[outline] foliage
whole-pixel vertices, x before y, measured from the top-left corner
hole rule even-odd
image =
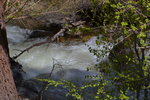
[[[108,50],[110,52],[109,57],[110,62],[102,62],[98,65],[96,66],[100,66],[100,71],[108,75],[108,79],[110,79],[114,81],[114,85],[118,87],[119,90],[124,92],[128,90],[133,92],[136,91],[136,97],[138,100],[140,95],[139,93],[142,89],[144,92],[144,100],[148,100],[148,90],[143,87],[148,87],[149,83],[149,58],[147,54],[147,50],[149,50],[149,32],[150,32],[149,28],[150,20],[149,22],[150,12],[150,1],[148,0],[137,0],[139,1],[131,0],[125,0],[127,1],[119,0],[110,0],[106,2],[101,3],[103,2],[98,3],[96,7],[100,6],[98,10],[94,12],[98,13],[94,16],[99,16],[97,17],[90,17],[92,24],[97,26],[100,27],[101,34],[103,34],[103,40],[110,42],[114,44],[114,46],[112,50],[107,49],[105,50],[107,51],[102,54],[107,54]],[[98,58],[102,56],[101,55],[98,50],[93,49],[89,48],[91,52],[97,56]],[[114,77],[109,78],[112,72]],[[96,20],[102,14],[104,15],[98,19],[100,20]],[[99,39],[96,41],[100,41]],[[97,23],[99,24],[94,24]]]
[[[102,45],[100,44],[104,43],[108,44],[103,46],[104,50],[99,50],[89,47],[90,52],[97,56],[98,60],[104,57],[108,56],[110,62],[101,62],[95,66],[101,71],[100,77],[93,81],[88,82],[81,87],[77,87],[72,83],[64,81],[56,83],[51,80],[40,80],[43,81],[47,81],[51,85],[56,85],[58,84],[68,88],[69,92],[67,92],[76,98],[76,99],[80,99],[84,98],[82,91],[83,91],[89,88],[96,88],[96,92],[92,95],[93,99],[102,100],[120,100],[139,99],[141,91],[144,91],[144,95],[143,99],[148,100],[148,91],[150,83],[150,73],[148,51],[150,47],[149,41],[150,35],[149,36],[150,30],[150,0],[91,0],[92,6],[88,9],[82,11],[82,14],[85,20],[89,21],[94,27],[98,27],[102,36],[103,41],[99,40],[102,39],[98,37],[96,41],[97,46]],[[113,43],[114,45],[112,49],[109,48]]]

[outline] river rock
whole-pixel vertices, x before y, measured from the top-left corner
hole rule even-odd
[[[17,87],[21,86],[22,82],[24,78],[23,79],[23,74],[25,74],[25,73],[22,68],[22,65],[15,61],[14,59],[10,58],[11,67],[13,75],[14,80]]]
[[[86,74],[88,77],[88,75],[90,76],[99,75],[94,72],[82,71],[83,70],[73,69],[64,69],[53,73],[51,77],[52,80],[58,81],[63,80],[67,80],[68,82],[72,82],[74,84],[78,87],[79,85],[79,87],[83,85],[83,83],[89,81],[87,80],[91,80],[91,78],[86,78]],[[30,98],[32,100],[37,100],[35,99],[39,98],[39,93],[43,87],[45,83],[46,82],[39,81],[36,79],[47,79],[49,77],[49,73],[45,73],[47,74],[43,74],[31,79],[27,80],[25,80],[19,90],[20,95]],[[72,95],[66,96],[67,92],[68,94],[68,89],[63,87],[64,86],[56,86],[58,87],[53,86],[49,86],[48,89],[44,90],[42,97],[42,100],[50,100],[48,99],[53,100],[76,100],[75,98],[71,96]],[[85,90],[84,92],[94,93],[94,90]],[[87,96],[89,95],[84,94],[86,95],[84,95],[86,99],[84,100],[90,100],[88,99],[87,98],[91,98]]]

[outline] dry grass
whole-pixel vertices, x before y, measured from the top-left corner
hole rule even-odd
[[[6,15],[6,19],[18,18],[28,16],[37,16],[43,14],[51,13],[53,12],[70,13],[74,12],[79,8],[84,5],[88,5],[89,1],[90,0],[21,0],[17,1],[19,0],[14,0],[12,3],[11,0],[7,0],[5,14]]]
[[[13,25],[17,25],[23,28],[34,29],[38,29],[47,26],[46,24],[48,21],[52,19],[52,22],[55,17],[57,21],[57,17],[60,21],[60,23],[62,23],[64,18],[67,16],[73,15],[75,18],[74,14],[81,8],[86,5],[86,6],[90,4],[89,0],[18,0],[13,0],[13,3],[12,0],[6,0],[9,2],[7,3],[6,4],[5,15],[6,23]],[[42,17],[42,21],[41,19]],[[47,22],[45,22],[46,20]],[[47,17],[48,16],[50,17]]]

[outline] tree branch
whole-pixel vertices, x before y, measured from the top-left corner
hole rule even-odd
[[[76,27],[85,23],[87,21],[78,21],[76,22],[70,24],[72,25],[69,25],[61,29],[60,30],[60,31],[56,33],[53,37],[50,38],[50,41],[48,38],[47,40],[43,42],[37,43],[27,48],[22,51],[17,55],[11,58],[16,59],[20,56],[27,51],[28,51],[34,47],[41,46],[41,45],[55,41],[58,37],[63,36],[65,32],[69,30],[70,28],[75,27]]]

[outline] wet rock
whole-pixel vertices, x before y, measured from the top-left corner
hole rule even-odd
[[[43,30],[33,30],[31,34],[30,34],[28,38],[30,39],[31,38],[39,38],[48,37],[46,36],[51,37],[57,33],[62,27],[58,24],[52,23],[52,24],[48,26],[51,27]]]
[[[40,99],[40,92],[43,88],[43,87],[45,84],[45,82],[39,81],[36,79],[32,79],[24,81],[22,86],[21,86],[19,90],[19,94],[29,98],[32,100],[38,100],[39,97]],[[49,88],[45,90],[44,91],[42,95],[41,94],[42,100],[74,100],[73,98],[69,96],[70,97],[66,97],[67,91],[68,93],[67,89],[65,89],[59,86],[58,87],[50,86],[49,87]],[[43,79],[48,77],[50,75],[48,74],[45,74],[41,75],[35,78],[43,78]]]
[[[89,72],[76,69],[63,69],[65,70],[61,70],[56,72],[52,74],[51,79],[54,80],[58,81],[59,80],[66,80],[73,83],[77,86],[82,86],[84,82],[86,82],[91,79],[86,78],[86,75],[92,75],[90,76],[96,75],[97,75],[97,74],[93,72]],[[45,73],[47,74],[43,74],[29,80],[24,81],[22,86],[20,87],[19,92],[22,95],[31,99],[32,100],[37,100],[38,97],[39,99],[39,94],[41,90],[45,84],[45,82],[39,81],[36,79],[45,79],[49,78],[49,73]],[[56,86],[58,87],[52,86],[51,85],[45,90],[44,91],[42,96],[42,100],[50,100],[48,99],[53,100],[76,100],[75,98],[70,95],[68,96],[65,95],[68,94],[68,88],[65,88],[61,85]],[[94,94],[94,90],[86,90],[83,92],[88,92],[92,94],[93,92]],[[91,98],[89,97],[85,94],[84,96],[86,97],[83,97],[87,99],[84,100],[90,100],[88,99],[87,98]]]
[[[31,36],[30,34],[28,38],[30,39],[31,38],[41,38],[46,37],[52,35],[52,33],[48,31],[40,30],[34,30],[31,34]]]
[[[17,87],[21,86],[22,82],[24,78],[23,79],[23,74],[25,74],[25,73],[22,68],[22,65],[15,61],[13,60],[15,59],[10,58],[11,67],[13,75],[14,80]]]

